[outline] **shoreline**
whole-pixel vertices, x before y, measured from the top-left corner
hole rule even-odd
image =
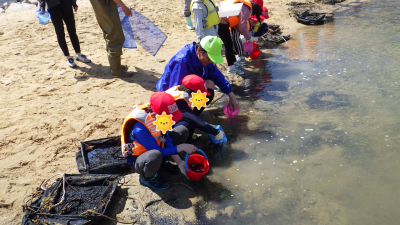
[[[113,79],[110,73],[101,30],[98,25],[89,1],[78,1],[79,10],[76,14],[77,33],[80,40],[82,52],[94,62],[87,64],[79,63],[76,69],[69,68],[57,42],[53,26],[49,24],[45,26],[39,24],[33,10],[0,14],[0,46],[6,46],[0,49],[0,56],[3,60],[0,64],[0,89],[2,94],[0,131],[3,138],[0,142],[0,184],[3,188],[0,192],[0,219],[6,224],[20,224],[22,217],[22,200],[38,187],[42,181],[57,173],[78,173],[74,155],[78,150],[75,145],[79,141],[86,141],[118,135],[125,116],[130,113],[133,105],[139,102],[148,102],[150,96],[155,90],[155,84],[162,73],[166,64],[173,55],[186,44],[196,40],[195,32],[186,29],[183,16],[183,1],[153,0],[146,2],[139,2],[131,0],[125,0],[126,5],[133,8],[155,23],[168,37],[158,54],[154,57],[141,48],[123,50],[122,62],[136,68],[136,73],[132,78],[122,79]],[[287,4],[291,2],[287,0],[273,0],[268,2],[264,2],[270,13],[270,18],[265,22],[284,26],[283,35],[293,34],[306,25],[299,24],[294,18],[290,17]],[[144,196],[143,201],[148,202],[158,198],[155,194],[138,184],[137,174],[129,174],[130,184],[137,186],[128,190],[131,195]],[[177,215],[185,214],[184,221],[196,221],[195,207],[180,210],[170,207],[167,212]],[[334,6],[324,5],[320,10],[342,11],[346,9],[345,5],[358,4],[367,0],[347,1]],[[242,85],[243,77],[226,76],[235,84]],[[200,196],[189,198],[193,205],[201,200]],[[73,49],[67,35],[67,43],[72,55]],[[126,212],[122,212],[117,218],[123,217]],[[222,68],[227,65],[223,62]]]

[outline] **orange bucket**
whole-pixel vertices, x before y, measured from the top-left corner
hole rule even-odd
[[[186,174],[189,179],[195,181],[201,179],[203,175],[205,175],[209,170],[209,162],[207,157],[205,153],[201,150],[196,147],[197,151],[201,152],[204,155],[197,154],[193,154],[191,155],[187,154],[185,160]],[[197,172],[193,170],[190,168],[192,164],[197,164],[197,166],[201,168],[202,166],[202,170],[201,172]]]

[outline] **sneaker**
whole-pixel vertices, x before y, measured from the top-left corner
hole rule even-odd
[[[169,188],[170,184],[164,181],[159,178],[157,172],[153,177],[149,178],[145,178],[142,176],[140,176],[140,183],[144,186],[146,186],[156,190],[164,190],[168,188]]]
[[[237,62],[244,63],[245,62],[245,58],[242,56],[236,55],[235,57]]]
[[[245,73],[237,68],[231,69],[230,68],[230,67],[228,67],[227,73],[230,74],[235,74],[242,75]]]
[[[75,58],[76,61],[80,61],[86,63],[88,63],[92,61],[85,56],[86,55],[80,54],[82,55],[77,55]]]
[[[68,65],[71,67],[75,67],[76,65],[76,64],[73,59],[72,57],[69,57],[67,60]]]
[[[246,66],[241,63],[240,61],[236,61],[235,63],[235,67],[239,69],[246,69]]]

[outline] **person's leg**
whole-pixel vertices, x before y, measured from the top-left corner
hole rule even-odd
[[[65,56],[69,57],[69,52],[67,44],[65,38],[64,28],[63,21],[63,16],[62,9],[58,7],[54,7],[48,10],[48,11],[50,14],[53,25],[55,29],[55,31],[57,38],[58,43]]]
[[[195,126],[189,123],[188,121],[184,120],[180,120],[175,124],[175,128],[180,127],[184,127],[186,130],[186,138],[183,137],[179,140],[185,140],[181,143],[178,144],[186,143],[190,144],[192,140],[192,137],[195,131]],[[177,136],[176,133],[173,137],[172,132],[171,133],[171,138],[173,139],[173,143],[175,138],[175,142],[178,143],[178,138],[174,137],[175,136]],[[185,113],[182,113],[183,117]]]
[[[160,151],[156,150],[149,150],[137,157],[136,162],[131,166],[134,168],[135,172],[140,174],[140,183],[145,186],[158,190],[162,190],[167,188],[171,185],[164,181],[159,178],[157,173],[160,168],[162,161],[162,155]]]
[[[114,1],[106,0],[91,0],[92,5],[98,22],[100,26],[104,33],[104,38],[106,39],[108,56],[113,57],[118,57],[122,55],[122,47],[125,40],[123,32],[121,23],[119,17],[117,5]]]
[[[235,67],[238,69],[245,69],[245,66],[241,63],[244,62],[243,52],[244,50],[242,41],[240,38],[240,34],[235,28],[231,29],[232,35],[232,39],[235,50],[237,55],[235,58],[236,58]]]
[[[232,66],[236,61],[234,54],[232,40],[230,34],[229,25],[227,24],[221,24],[220,22],[218,29],[218,34],[224,44],[225,48],[225,53],[228,65],[228,66]]]
[[[235,54],[234,56],[233,44],[232,39],[230,34],[229,25],[220,23],[218,27],[218,34],[224,44],[225,48],[225,56],[227,60],[228,65],[228,69],[227,72],[230,73],[235,73],[240,75],[245,73],[244,72],[237,69],[235,65],[236,61]]]
[[[74,47],[75,53],[81,53],[81,51],[78,37],[76,33],[76,31],[74,15],[72,8],[70,9],[66,9],[62,10],[63,14],[63,19],[70,37],[71,42],[73,47]]]
[[[239,57],[242,56],[243,56],[243,48],[242,41],[240,39],[240,33],[235,29],[231,29],[232,34],[232,38],[234,49],[236,52],[236,53]]]
[[[190,7],[191,3],[192,0],[184,0],[184,16],[186,17],[190,17],[191,15]]]
[[[117,4],[111,0],[90,0],[96,16],[97,21],[103,32],[104,37],[106,41],[106,45],[108,58],[110,65],[111,72],[114,77],[128,77],[134,74],[131,72],[127,72],[123,66],[121,66],[121,61],[122,49],[125,39],[122,28],[118,12]]]
[[[170,133],[171,138],[174,146],[176,146],[180,144],[185,143],[188,138],[191,137],[189,134],[190,133],[188,129],[183,125],[177,124],[172,130]],[[194,133],[194,130],[193,131]]]
[[[266,23],[262,23],[262,24],[254,35],[254,37],[259,37],[263,35],[268,29],[268,25]]]
[[[160,151],[156,150],[149,150],[139,156],[138,157],[133,165],[135,172],[139,174],[145,178],[150,178],[154,176],[157,172],[158,171],[162,161],[162,155]]]
[[[193,24],[191,20],[191,13],[190,8],[191,4],[191,0],[184,0],[184,16],[186,20],[186,23],[187,27],[189,30],[193,30],[194,28]]]

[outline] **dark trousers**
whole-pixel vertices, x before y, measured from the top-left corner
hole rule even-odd
[[[258,31],[254,34],[254,37],[259,37],[265,33],[268,29],[268,25],[265,23],[261,23],[263,24],[259,27]]]
[[[73,10],[72,8],[66,9],[62,7],[53,7],[48,10],[49,14],[50,12],[52,22],[54,26],[57,37],[57,41],[65,56],[69,56],[69,52],[67,44],[65,39],[65,35],[63,22],[63,20],[65,24],[73,47],[75,51],[75,53],[80,53],[81,51],[78,37],[76,33],[75,23]]]
[[[232,34],[232,38],[234,49],[237,55],[242,56],[243,56],[243,46],[242,42],[240,38],[240,34],[237,30],[233,28],[234,29],[231,29]]]
[[[135,161],[131,167],[135,170],[135,172],[146,178],[152,177],[156,174],[159,169],[162,162],[163,157],[161,152],[157,150],[149,150],[137,157],[136,161]]]
[[[160,168],[163,158],[162,153],[158,150],[149,150],[138,156],[133,156],[131,155],[126,158],[127,162],[135,172],[146,178],[149,178],[154,176]],[[189,133],[187,128],[183,126],[175,126],[169,135],[171,136],[173,144],[176,146],[185,142],[188,138]]]
[[[236,59],[234,55],[233,44],[230,33],[229,26],[228,24],[224,24],[220,23],[218,27],[218,34],[224,44],[225,48],[225,55],[227,60],[228,66],[229,66],[233,65],[236,61]]]
[[[184,103],[189,109],[187,110],[181,108],[181,104],[177,102],[178,107],[181,111],[182,115],[183,116],[181,120],[177,122],[175,126],[179,126],[180,125],[185,126],[188,130],[189,134],[187,139],[186,139],[185,143],[192,143],[192,137],[194,133],[196,128],[202,130],[207,133],[214,134],[212,135],[217,135],[217,133],[213,133],[214,129],[208,124],[199,118],[200,113],[206,108],[202,107],[199,111],[196,107],[192,109],[188,106],[187,105],[187,103]],[[209,100],[205,105],[209,105],[213,99],[215,94],[213,89],[207,89],[207,90],[211,95],[206,97],[210,99]]]
[[[116,3],[112,0],[90,0],[97,19],[99,25],[103,32],[103,36],[106,42],[106,48],[108,56],[112,58],[119,58],[122,54],[122,50],[125,39],[120,19],[118,11],[118,7]]]

